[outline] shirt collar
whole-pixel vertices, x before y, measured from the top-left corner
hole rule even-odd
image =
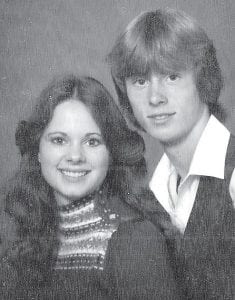
[[[227,128],[221,123],[212,115],[209,120],[201,136],[195,151],[188,174],[185,179],[190,175],[209,176],[216,177],[224,180],[224,170],[227,147],[229,142],[230,134]],[[165,153],[161,159],[156,168],[149,185],[151,190],[157,193],[164,189],[167,181],[174,168],[174,167]]]
[[[209,176],[224,179],[224,170],[227,148],[230,136],[229,130],[212,115],[209,120],[200,138],[193,156],[188,175],[194,175]]]
[[[171,163],[166,154],[163,154],[163,155],[154,172],[151,180],[149,184],[149,186],[151,190],[154,194],[155,196],[160,202],[169,213],[172,209],[172,208],[169,203],[167,183],[170,175],[174,168],[174,167]]]

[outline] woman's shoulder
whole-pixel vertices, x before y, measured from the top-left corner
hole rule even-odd
[[[151,234],[151,232],[160,230],[160,228],[158,228],[147,218],[143,215],[141,215],[123,222],[119,225],[118,231],[121,233],[123,233],[127,231],[128,228],[132,233],[141,231],[141,232],[145,231],[149,231]]]
[[[131,205],[122,199],[118,197],[113,197],[109,202],[110,211],[115,212],[119,217],[119,223],[117,228],[113,234],[111,239],[111,243],[116,243],[125,244],[126,240],[131,241],[130,246],[136,239],[136,243],[141,243],[147,240],[152,243],[156,242],[156,238],[151,239],[151,237],[158,237],[158,240],[162,239],[166,240],[163,234],[163,227],[161,226],[163,222],[167,221],[167,217],[165,213],[161,208],[156,199],[152,200],[152,194],[147,191],[140,200],[140,202],[149,201],[144,196],[149,199],[154,203],[151,214],[147,209],[142,207],[142,204],[138,205]],[[154,218],[150,216],[154,215]]]
[[[167,250],[165,238],[160,228],[156,226],[150,221],[142,217],[138,217],[121,223],[113,234],[110,240],[109,245],[109,252],[114,259],[119,261],[119,263],[131,260],[132,262],[136,260],[138,264],[142,261],[146,261],[158,259],[159,256],[164,255]]]
[[[10,296],[11,291],[15,289],[16,278],[17,274],[16,274],[15,270],[9,262],[8,259],[8,252],[12,247],[17,237],[16,227],[10,215],[5,212],[2,201],[0,207],[0,263],[0,298],[3,299],[6,295]]]
[[[116,231],[113,235],[113,239],[120,242],[127,239],[132,241],[136,240],[140,243],[147,240],[151,241],[152,237],[154,237],[160,239],[164,239],[164,236],[160,227],[159,227],[154,224],[149,220],[143,216],[139,216],[120,223]]]
[[[109,284],[113,293],[118,295],[119,299],[178,299],[176,285],[171,267],[164,235],[159,227],[156,226],[148,220],[143,218],[137,218],[120,224],[117,231],[113,235],[109,244],[109,249],[106,260],[106,269],[109,276]]]
[[[124,200],[117,196],[115,196],[110,198],[107,204],[107,207],[111,213],[114,213],[118,215],[120,220],[120,223],[123,223],[129,220],[133,220],[139,217],[140,215],[140,211],[134,207],[130,205]]]
[[[17,236],[16,224],[15,223],[12,217],[5,211],[3,206],[1,202],[0,209],[0,257],[5,253],[6,249],[8,249],[11,243],[12,243],[16,240]]]

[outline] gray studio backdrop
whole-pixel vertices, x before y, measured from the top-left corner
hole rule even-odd
[[[0,177],[2,182],[12,174],[18,164],[19,154],[14,143],[14,133],[17,122],[29,114],[36,97],[52,77],[56,75],[69,72],[87,74],[95,77],[106,85],[115,98],[115,93],[111,80],[108,67],[105,62],[105,56],[109,51],[117,36],[132,18],[142,11],[164,7],[179,8],[197,18],[213,40],[218,50],[218,57],[224,73],[226,86],[221,97],[228,111],[228,118],[225,124],[235,133],[235,103],[233,99],[235,91],[234,78],[234,61],[235,57],[234,44],[234,29],[235,1],[231,0],[151,0],[37,0],[0,0],[0,94]],[[150,138],[145,137],[147,148],[146,156],[151,170],[158,160],[161,153],[159,145]]]

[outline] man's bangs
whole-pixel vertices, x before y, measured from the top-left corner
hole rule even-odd
[[[143,49],[143,47],[136,47],[134,51],[129,55],[126,58],[124,66],[123,78],[127,78],[133,76],[147,76],[152,73],[163,74],[168,74],[185,70],[189,68],[191,64],[190,59],[187,59],[187,54],[177,53],[178,51],[174,49],[166,49],[163,47],[159,47],[159,45],[153,45],[153,47],[147,49]]]
[[[152,53],[151,57],[152,61],[152,71],[162,74],[168,74],[176,72],[176,73],[191,68],[192,64],[192,58],[190,54],[186,49],[182,49],[178,39],[171,36],[165,36],[158,40],[158,42],[152,41]]]
[[[144,76],[150,73],[150,64],[147,57],[148,56],[140,55],[135,51],[128,56],[125,64],[123,77],[126,78],[133,76]]]

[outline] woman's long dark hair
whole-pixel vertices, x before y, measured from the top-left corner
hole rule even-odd
[[[116,196],[129,204],[141,210],[146,174],[146,166],[144,156],[144,142],[140,135],[129,129],[117,106],[108,92],[101,83],[91,77],[78,77],[70,75],[55,80],[42,92],[30,117],[27,121],[21,121],[16,131],[16,144],[19,148],[22,158],[20,167],[14,178],[10,181],[5,193],[5,211],[15,224],[17,237],[12,248],[7,253],[9,263],[20,273],[26,272],[19,276],[26,282],[38,285],[44,282],[46,275],[53,267],[57,255],[58,247],[57,233],[58,227],[58,220],[57,205],[51,188],[41,174],[38,156],[40,139],[46,127],[52,118],[55,107],[64,101],[71,99],[76,99],[83,102],[90,110],[102,133],[106,146],[110,152],[111,161],[108,173],[104,183],[107,188],[105,198]]]

